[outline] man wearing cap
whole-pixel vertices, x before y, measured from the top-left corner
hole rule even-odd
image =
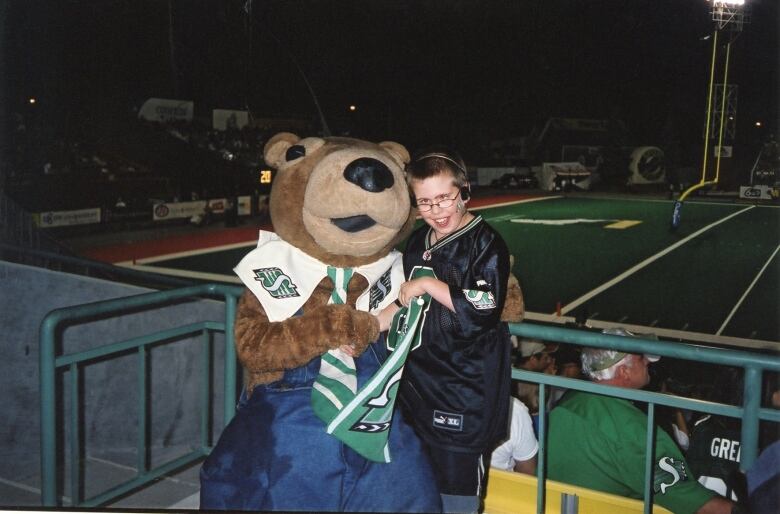
[[[554,480],[622,496],[642,499],[644,490],[645,451],[647,416],[628,400],[578,391],[569,391],[551,412],[549,418],[548,477]],[[654,502],[678,514],[731,514],[734,504],[701,486],[692,475],[683,455],[669,436],[662,430],[656,430],[653,493]],[[596,348],[583,348],[581,357],[583,372],[595,383],[640,390],[649,383],[648,363],[657,361],[660,357]],[[635,336],[627,331],[604,331],[613,335]]]
[[[557,351],[558,345],[554,344],[547,344],[537,339],[524,339],[520,341],[515,364],[517,368],[535,372],[555,374],[555,359],[551,354]],[[533,421],[534,434],[538,434],[539,396],[539,386],[535,383],[515,381],[515,394],[528,409]]]
[[[519,344],[519,351],[516,362],[516,367],[530,371],[544,372],[554,364],[555,358],[552,354],[557,350],[558,344],[547,344],[539,340],[533,339],[522,339]]]

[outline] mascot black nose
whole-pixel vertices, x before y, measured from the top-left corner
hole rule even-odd
[[[367,192],[380,192],[393,186],[394,182],[393,175],[387,166],[378,160],[370,158],[359,158],[348,165],[343,173],[346,180],[357,185]]]

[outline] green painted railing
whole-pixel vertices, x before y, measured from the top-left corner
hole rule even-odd
[[[750,468],[758,455],[759,420],[780,422],[780,410],[760,407],[762,376],[763,372],[780,372],[780,356],[760,353],[708,347],[679,343],[624,337],[580,330],[526,323],[510,324],[511,333],[522,337],[543,339],[547,341],[618,350],[636,353],[645,353],[683,360],[744,368],[743,402],[741,406],[736,406],[692,399],[647,391],[621,388],[593,383],[585,380],[568,378],[516,369],[512,370],[512,378],[539,384],[539,455],[537,469],[538,488],[537,493],[537,514],[544,513],[546,466],[545,457],[547,420],[546,415],[547,386],[561,387],[648,403],[648,426],[646,444],[644,497],[644,513],[652,512],[652,496],[654,443],[655,405],[668,406],[741,419],[741,453],[740,466],[743,471]]]
[[[224,423],[228,423],[235,413],[236,363],[233,333],[237,302],[244,289],[236,286],[206,284],[57,309],[47,314],[42,322],[40,331],[41,453],[42,506],[57,507],[57,496],[55,374],[57,369],[66,368],[70,371],[71,419],[69,446],[71,453],[71,496],[73,505],[88,506],[102,505],[171,471],[204,457],[210,450],[207,431],[209,413],[205,407],[212,396],[206,385],[202,388],[201,447],[186,455],[148,470],[146,433],[145,354],[147,346],[164,341],[169,342],[201,332],[207,345],[211,332],[225,332],[224,391]],[[780,422],[780,410],[760,408],[762,373],[780,371],[780,356],[618,336],[525,322],[510,325],[510,331],[515,335],[583,346],[601,347],[638,353],[649,353],[671,358],[738,367],[745,369],[743,402],[741,406],[733,406],[644,391],[600,385],[587,381],[513,369],[512,378],[540,384],[539,446],[537,512],[544,513],[545,489],[546,406],[547,386],[556,386],[648,403],[644,499],[646,514],[652,512],[652,482],[655,405],[669,406],[742,419],[741,446],[741,467],[747,470],[757,457],[759,420]],[[79,495],[79,458],[78,394],[79,366],[94,359],[108,357],[131,350],[138,351],[139,429],[137,474],[135,478],[85,501]],[[87,322],[97,316],[110,316],[140,309],[154,309],[180,300],[200,297],[222,297],[225,301],[225,322],[205,321],[174,328],[62,356],[55,355],[59,327]],[[204,352],[204,384],[210,384],[208,352]]]
[[[40,330],[41,501],[43,506],[57,507],[57,485],[58,481],[56,437],[57,431],[55,376],[58,369],[68,369],[70,401],[70,435],[68,443],[70,450],[70,487],[71,505],[89,507],[102,505],[171,471],[203,458],[211,450],[208,439],[209,406],[211,397],[210,384],[211,352],[203,351],[203,381],[201,389],[200,447],[185,455],[150,469],[147,457],[147,435],[146,352],[149,345],[181,343],[181,339],[200,333],[207,349],[211,343],[211,334],[219,331],[225,333],[224,400],[223,418],[226,425],[235,414],[237,369],[233,332],[238,297],[242,294],[243,288],[234,286],[206,284],[165,291],[155,292],[53,310],[44,317]],[[137,351],[137,369],[139,394],[138,427],[138,459],[134,478],[89,499],[82,499],[80,484],[80,440],[78,383],[81,366],[96,359],[105,358],[132,350]],[[186,299],[197,299],[203,297],[222,297],[225,302],[225,322],[203,321],[168,329],[78,352],[59,356],[54,353],[61,328],[87,322],[99,317],[110,317],[133,311],[154,309]]]

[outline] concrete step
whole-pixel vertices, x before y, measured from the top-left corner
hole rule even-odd
[[[143,488],[102,507],[129,509],[199,509],[199,478],[200,462],[159,478]],[[135,455],[127,451],[119,451],[108,454],[87,456],[83,465],[84,480],[83,487],[83,497],[91,498],[134,477],[136,473],[133,461]],[[4,466],[0,475],[0,509],[7,507],[16,508],[37,507],[41,505],[40,471],[38,462],[18,462],[14,467]],[[157,465],[182,454],[187,449],[175,448],[168,448],[153,459],[151,465]],[[63,507],[71,507],[69,474],[67,470],[63,481],[64,487],[59,503]]]

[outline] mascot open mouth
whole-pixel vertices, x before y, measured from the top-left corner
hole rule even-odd
[[[362,231],[375,225],[376,221],[367,215],[356,215],[358,216],[353,216],[341,218],[335,218],[331,219],[332,223],[342,230],[350,233]]]

